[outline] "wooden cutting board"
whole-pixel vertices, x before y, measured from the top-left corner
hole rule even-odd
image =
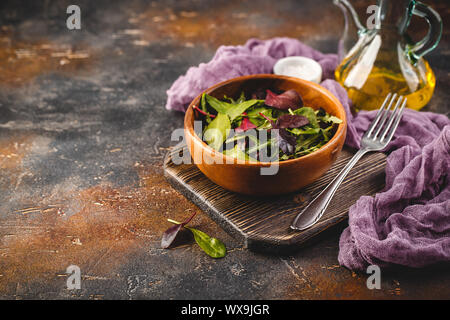
[[[165,175],[171,185],[205,212],[231,235],[243,242],[244,247],[257,251],[269,251],[284,252],[301,247],[305,242],[319,235],[325,230],[347,218],[349,209],[362,195],[372,195],[381,190],[385,184],[384,176],[385,160],[386,156],[382,153],[371,153],[363,157],[355,166],[341,185],[331,202],[326,212],[314,226],[304,231],[294,231],[289,227],[294,218],[339,172],[354,154],[348,149],[344,148],[334,164],[326,174],[314,183],[295,193],[281,196],[267,197],[254,197],[242,195],[225,190],[211,181],[193,164],[185,164],[177,165],[172,162],[172,154],[179,153],[189,153],[185,145],[179,144],[170,150],[167,154],[164,161],[164,169]]]

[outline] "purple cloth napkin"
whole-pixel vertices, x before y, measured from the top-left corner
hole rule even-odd
[[[273,38],[275,39],[263,41],[255,39],[251,39],[243,46],[221,46],[219,48],[211,61],[207,63],[202,63],[197,67],[191,67],[184,76],[179,77],[167,92],[168,98],[166,106],[167,110],[172,110],[185,111],[192,100],[201,92],[215,84],[236,77],[245,75],[271,73],[274,65],[278,59],[289,56],[304,56],[315,60],[322,66],[324,79],[333,77],[334,70],[337,65],[337,55],[333,54],[324,54],[304,44],[297,40],[288,38]]]
[[[386,174],[386,188],[374,197],[362,196],[349,210],[349,227],[344,230],[340,240],[339,263],[353,270],[364,270],[370,264],[376,264],[382,267],[401,265],[412,267],[420,267],[443,261],[450,261],[450,163],[450,121],[447,116],[426,112],[420,112],[407,109],[404,114],[392,141],[385,150],[393,152],[387,157]],[[185,76],[180,77],[167,92],[168,96],[166,109],[184,111],[188,104],[202,91],[218,82],[242,75],[265,73],[272,73],[273,66],[277,60],[283,57],[296,55],[309,57],[319,62],[323,69],[324,81],[320,84],[331,91],[342,103],[346,111],[348,119],[348,127],[346,143],[350,147],[359,148],[360,139],[375,116],[376,111],[361,111],[354,117],[350,111],[351,103],[344,88],[334,81],[333,72],[337,64],[337,56],[333,54],[324,54],[294,39],[284,38],[276,38],[265,41],[251,39],[243,46],[221,46],[210,63],[190,68]]]

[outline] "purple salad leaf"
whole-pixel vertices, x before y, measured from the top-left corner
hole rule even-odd
[[[266,94],[264,90],[262,88],[258,88],[255,92],[253,92],[251,96],[253,98],[251,99],[264,100],[266,98]]]
[[[196,214],[196,211],[193,215],[183,222],[170,227],[163,234],[163,236],[161,242],[161,247],[165,249],[169,247],[173,243],[182,227],[189,223],[193,218]]]
[[[296,138],[288,133],[285,128],[281,128],[277,130],[274,130],[276,141],[279,147],[284,153],[289,155],[294,153],[297,142],[296,143]]]
[[[261,116],[271,123],[273,129],[277,129],[273,131],[275,135],[276,142],[281,150],[286,154],[293,154],[297,143],[296,139],[293,135],[289,134],[285,128],[281,128],[277,126],[278,121],[276,122],[265,116],[264,114],[260,113]]]
[[[269,90],[266,90],[267,94],[265,100],[265,104],[268,106],[283,110],[287,110],[289,109],[294,110],[299,108],[303,106],[303,100],[296,90],[291,89],[286,91],[283,93],[278,95]]]
[[[279,128],[298,128],[303,126],[309,123],[309,122],[308,118],[304,116],[298,115],[284,114],[286,115],[282,115],[277,119],[276,123],[276,127]]]

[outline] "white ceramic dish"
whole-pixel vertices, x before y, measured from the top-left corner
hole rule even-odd
[[[314,82],[318,84],[321,82],[322,74],[322,69],[319,63],[309,58],[298,56],[292,56],[278,60],[274,67],[274,73],[277,75],[281,75],[294,77],[309,81]]]

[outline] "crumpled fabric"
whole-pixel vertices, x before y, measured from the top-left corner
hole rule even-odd
[[[197,67],[188,68],[187,74],[178,78],[167,92],[168,100],[167,98],[166,109],[170,110],[185,111],[192,100],[201,92],[217,83],[233,78],[245,75],[271,73],[274,65],[280,58],[291,56],[304,56],[315,60],[322,66],[324,78],[332,78],[334,70],[337,64],[337,56],[334,54],[324,54],[306,45],[295,39],[285,38],[276,38],[266,41],[255,39],[248,40],[244,46],[220,46],[211,61],[207,63],[202,63]]]
[[[390,152],[386,162],[386,185],[383,191],[372,197],[363,195],[349,210],[349,227],[345,229],[340,238],[340,248],[338,258],[340,264],[355,271],[365,271],[368,265],[374,264],[383,267],[398,265],[416,268],[450,260],[450,120],[446,115],[405,109],[401,120],[393,138],[384,151]],[[348,119],[346,145],[359,149],[361,138],[375,117],[378,111],[360,111],[354,117],[350,111],[351,102],[345,89],[333,80],[326,80],[321,84],[332,92],[341,102],[345,108]]]
[[[422,267],[439,262],[450,261],[450,174],[449,170],[450,154],[450,119],[444,115],[407,109],[392,140],[384,151],[389,152],[386,165],[386,185],[383,191],[373,196],[362,196],[349,210],[349,226],[345,229],[340,238],[339,263],[353,270],[365,271],[368,265],[375,264],[381,267],[397,265],[412,267]],[[263,41],[251,38],[244,46],[221,46],[211,61],[189,69],[187,74],[178,78],[168,91],[167,109],[172,110],[184,111],[192,100],[205,89],[217,83],[238,76],[263,73],[272,73],[273,66],[278,59],[288,56],[305,56],[316,60],[322,67],[324,80],[321,84],[335,95],[341,102],[347,113],[348,125],[346,145],[355,148],[360,148],[360,140],[378,111],[360,111],[354,116],[351,112],[351,102],[345,89],[334,80],[333,74],[338,62],[336,54],[324,54],[294,39],[286,38],[275,38]]]

